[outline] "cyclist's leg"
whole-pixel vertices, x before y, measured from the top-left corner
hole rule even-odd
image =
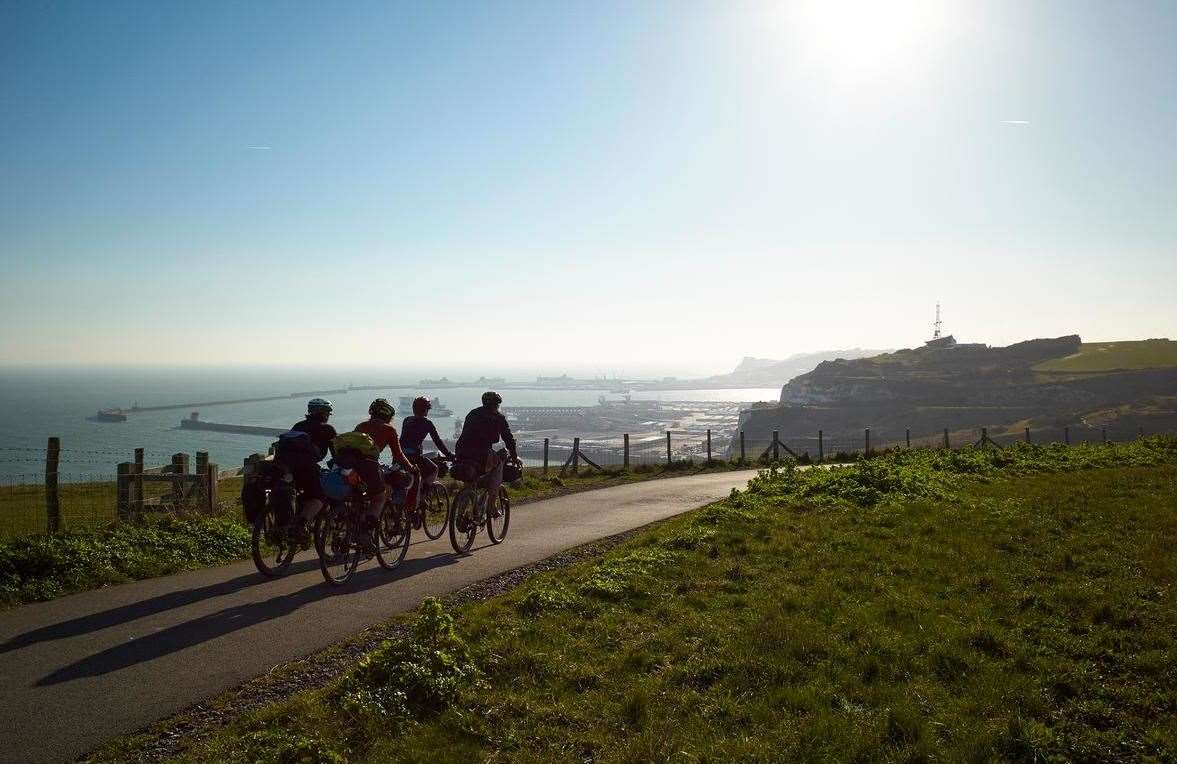
[[[498,493],[502,483],[503,471],[505,464],[505,451],[501,450],[497,452],[493,451],[488,455],[486,477],[486,485],[488,497],[487,508],[488,514],[493,514],[497,506]]]
[[[373,527],[384,504],[387,493],[387,489],[382,471],[378,460],[373,458],[363,458],[356,461],[355,468],[366,486],[368,502],[368,506],[364,514]]]
[[[437,474],[437,466],[432,460],[420,455],[413,455],[408,458],[420,469],[420,479],[415,481],[409,492],[407,500],[407,506],[412,509],[417,509],[421,492],[435,481]]]
[[[313,518],[325,503],[326,497],[321,484],[320,470],[318,464],[309,460],[291,467],[294,483],[299,492],[299,505],[297,518],[304,524]]]

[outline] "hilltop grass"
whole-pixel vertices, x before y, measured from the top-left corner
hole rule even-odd
[[[243,518],[239,500],[241,478],[224,480],[217,486],[223,499],[220,513],[212,516],[187,513],[154,512],[130,522],[113,523],[115,496],[114,484],[74,484],[62,486],[61,499],[66,531],[51,535],[33,531],[0,542],[0,608],[50,599],[71,593],[243,560],[250,556],[250,530]],[[678,461],[670,466],[639,466],[630,471],[620,469],[586,470],[560,477],[556,468],[545,476],[540,468],[527,468],[522,480],[509,488],[513,502],[519,503],[653,479],[746,468],[738,463],[716,462],[710,466]],[[40,517],[43,532],[44,488],[36,485],[35,497],[3,506],[11,523],[16,516]],[[110,515],[93,516],[98,507],[107,507]],[[0,492],[0,503],[13,498]]]
[[[1083,343],[1076,354],[1046,361],[1034,366],[1032,370],[1040,372],[1075,373],[1162,368],[1177,366],[1177,342],[1164,339],[1150,339],[1139,341],[1093,343]]]
[[[830,471],[770,470],[724,501],[655,526],[593,561],[532,578],[508,594],[446,612],[433,600],[422,603],[412,633],[375,649],[337,682],[248,714],[180,755],[183,761],[716,761],[841,760],[920,761],[1172,760],[1177,754],[1177,560],[1177,440],[1153,437],[1130,445],[1063,447],[1022,445],[1001,451],[901,452]]]

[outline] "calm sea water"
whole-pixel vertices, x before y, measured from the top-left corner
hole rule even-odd
[[[122,424],[88,421],[100,408],[161,405],[199,401],[288,394],[292,392],[345,387],[349,384],[409,383],[424,376],[419,373],[374,373],[370,370],[210,370],[188,369],[111,370],[77,369],[6,369],[0,372],[0,476],[6,483],[43,472],[44,446],[49,435],[62,438],[62,479],[109,478],[118,462],[131,460],[134,448],[144,447],[148,464],[164,464],[174,452],[208,451],[211,460],[225,467],[237,467],[248,454],[266,450],[272,438],[227,433],[180,430],[179,421],[190,413],[181,409],[130,415]],[[336,405],[332,423],[342,431],[365,419],[368,405],[374,397],[387,397],[397,408],[397,423],[406,412],[397,405],[402,394],[436,395],[460,417],[479,403],[482,386],[439,390],[394,388],[326,395]],[[306,395],[282,400],[200,407],[201,418],[207,421],[286,428],[299,420],[305,411]],[[664,400],[729,401],[776,400],[778,388],[733,390],[661,391],[634,394],[635,398]],[[504,390],[505,403],[523,406],[593,405],[600,399],[600,391]],[[453,418],[434,417],[441,435],[452,444]]]

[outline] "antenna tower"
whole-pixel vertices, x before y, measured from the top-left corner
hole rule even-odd
[[[936,318],[934,324],[934,328],[933,339],[939,339],[941,336],[941,326],[942,324],[940,314],[940,305],[937,301],[936,306]]]

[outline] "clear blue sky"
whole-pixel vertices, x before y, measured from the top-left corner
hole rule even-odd
[[[775,356],[821,348],[909,346],[926,338],[936,299],[944,303],[946,327],[963,339],[995,343],[1078,331],[1091,340],[1177,335],[1177,2],[903,2],[825,3],[348,3],[8,2],[0,13],[0,363],[90,362],[335,363],[462,361],[563,368],[720,370],[746,355]]]

